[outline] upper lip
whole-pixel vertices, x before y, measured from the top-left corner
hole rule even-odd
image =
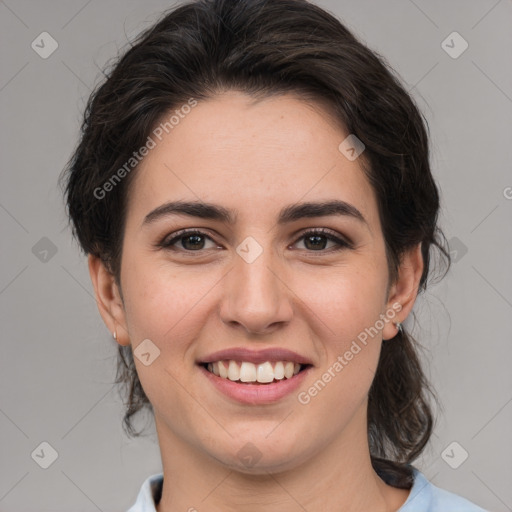
[[[294,352],[289,350],[275,347],[259,350],[253,350],[240,347],[221,350],[210,354],[200,360],[200,363],[206,363],[215,362],[223,360],[230,360],[251,362],[255,364],[259,364],[268,361],[289,361],[304,365],[312,364],[309,359]]]

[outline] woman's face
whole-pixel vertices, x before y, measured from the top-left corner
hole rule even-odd
[[[347,450],[365,446],[367,397],[378,362],[382,339],[395,336],[395,322],[406,317],[411,288],[403,289],[404,309],[398,314],[401,289],[392,286],[387,297],[388,271],[376,199],[357,158],[350,161],[338,147],[347,136],[324,112],[288,94],[256,102],[242,93],[230,92],[198,104],[166,133],[163,129],[138,169],[130,193],[122,251],[121,282],[124,307],[110,309],[109,327],[116,325],[119,344],[132,344],[137,371],[144,390],[152,404],[161,445],[185,447],[200,457],[249,473],[291,468],[334,446]],[[197,204],[195,215],[175,212],[161,207],[177,201]],[[298,361],[309,365],[291,378],[282,377],[283,369]],[[209,372],[204,363],[222,361],[228,378]],[[322,211],[322,203],[340,202],[337,211]],[[272,383],[246,383],[259,376],[260,380],[275,379]],[[217,209],[229,215],[230,220],[211,214]],[[209,369],[221,373],[217,363]],[[309,233],[323,228],[327,233]],[[182,229],[198,233],[179,233]]]

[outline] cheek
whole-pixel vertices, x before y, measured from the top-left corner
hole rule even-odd
[[[142,386],[155,410],[162,411],[180,410],[184,414],[172,420],[173,424],[184,427],[191,418],[186,419],[190,411],[191,417],[194,407],[190,405],[190,395],[176,382],[185,381],[195,363],[192,351],[204,328],[206,320],[212,312],[208,310],[209,304],[208,299],[218,280],[218,276],[211,272],[182,270],[158,263],[147,262],[143,265],[141,257],[136,265],[134,258],[130,264],[126,257],[125,287],[126,291],[126,319],[132,345],[137,351],[137,345],[147,338],[160,350],[158,357],[147,367],[134,356],[137,373]]]
[[[131,340],[135,345],[146,338],[151,339],[160,349],[170,354],[182,352],[187,342],[191,342],[204,324],[204,309],[208,302],[207,298],[218,280],[213,273],[198,270],[182,269],[148,261],[142,265],[142,258],[130,265],[127,257],[125,278],[126,300],[126,317]]]
[[[317,350],[323,354],[321,371],[304,391],[300,403],[311,403],[312,408],[324,410],[316,416],[330,418],[332,428],[337,428],[347,422],[366,399],[378,365],[381,345],[381,330],[378,323],[382,311],[386,280],[378,273],[372,273],[368,270],[364,273],[344,271],[339,273],[337,280],[334,275],[326,282],[323,294],[320,287],[310,290],[317,298],[315,302],[315,310],[322,319],[322,329],[317,334]]]
[[[334,340],[334,344],[337,349],[342,350],[349,339],[357,338],[358,334],[368,328],[374,326],[383,310],[385,300],[386,274],[380,269],[370,265],[358,267],[353,266],[335,270],[331,270],[322,278],[308,279],[308,284],[301,294],[305,301],[324,322],[326,330]]]
[[[349,267],[330,273],[328,277],[304,291],[304,297],[315,297],[309,304],[314,311],[322,320],[322,329],[317,334],[317,347],[319,352],[323,353],[322,374],[314,385],[315,389],[306,390],[311,397],[317,393],[325,396],[317,403],[328,407],[336,402],[336,410],[331,413],[340,416],[339,421],[343,421],[347,412],[355,409],[366,397],[377,367],[380,353],[382,324],[378,321],[383,310],[387,277],[384,269],[368,265],[357,268]]]

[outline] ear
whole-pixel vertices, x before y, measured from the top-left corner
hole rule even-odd
[[[391,287],[389,293],[386,307],[386,311],[396,311],[396,314],[392,321],[386,323],[382,332],[383,336],[383,340],[392,339],[397,333],[396,322],[402,322],[407,318],[413,307],[418,293],[419,285],[424,265],[421,249],[421,243],[420,243],[403,254],[398,271],[398,277]]]
[[[88,260],[89,272],[93,284],[97,306],[104,322],[107,327],[112,334],[116,333],[116,341],[121,345],[126,346],[130,344],[126,323],[124,305],[121,295],[112,273],[108,271],[101,259],[89,253]]]

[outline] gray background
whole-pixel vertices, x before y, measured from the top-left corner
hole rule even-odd
[[[97,312],[85,260],[70,236],[56,180],[76,144],[81,113],[92,86],[101,78],[100,68],[172,3],[159,0],[63,1],[0,0],[1,73],[0,80],[1,152],[0,222],[2,231],[1,246],[0,304],[2,332],[0,362],[0,512],[126,510],[133,502],[144,478],[161,470],[159,451],[151,420],[148,437],[129,441],[121,430],[122,404],[113,383],[117,349]],[[439,1],[413,0],[325,0],[318,3],[334,13],[396,69],[426,115],[432,134],[432,165],[442,190],[443,211],[441,221],[456,261],[447,277],[416,302],[416,322],[406,324],[422,340],[430,375],[444,407],[428,449],[416,465],[435,483],[494,511],[512,511],[511,375],[512,247],[512,121],[512,0]],[[58,48],[47,60],[40,57],[30,45],[45,30],[58,42]],[[48,469],[42,469],[30,455],[45,440],[58,452],[58,457]],[[440,44],[455,30],[470,44],[467,50],[454,60]],[[444,460],[459,464],[464,450],[470,455],[456,470]]]

